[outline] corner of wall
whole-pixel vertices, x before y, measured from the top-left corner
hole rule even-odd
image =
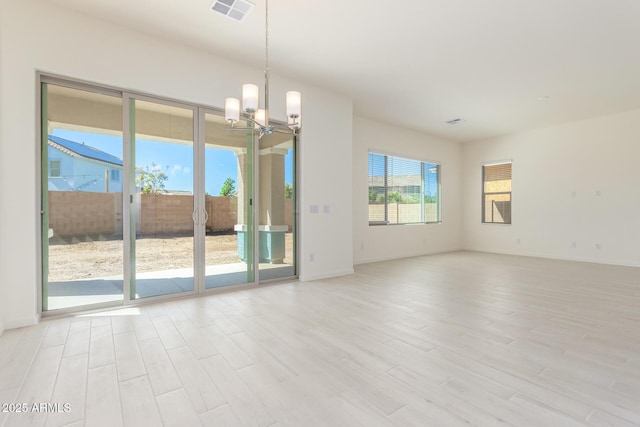
[[[353,194],[352,199],[353,220],[353,250],[354,264],[359,264],[439,253],[455,250],[461,246],[461,175],[462,148],[460,143],[412,130],[362,117],[354,116],[352,163]],[[422,224],[414,226],[384,227],[370,226],[368,220],[368,202],[366,189],[368,185],[368,154],[369,150],[390,154],[422,161],[436,161],[442,165],[442,196],[441,200],[442,222],[438,224]]]
[[[354,270],[353,268],[347,269],[331,271],[326,271],[321,273],[315,274],[301,274],[299,279],[301,282],[305,282],[317,280],[334,278],[354,274]]]
[[[634,143],[640,138],[640,109],[628,111],[519,132],[465,144],[462,157],[463,183],[462,195],[463,219],[462,226],[463,238],[462,245],[466,250],[627,266],[636,266],[637,243],[640,233],[637,219],[640,214],[640,197],[633,186],[640,178],[636,160],[640,155],[640,146]],[[481,219],[481,165],[488,161],[513,159],[513,186],[512,225],[482,224]],[[560,169],[563,173],[549,173]]]
[[[24,318],[10,319],[8,320],[6,319],[3,321],[5,330],[13,329],[30,326],[37,324],[40,320],[38,314],[33,316],[26,317]]]

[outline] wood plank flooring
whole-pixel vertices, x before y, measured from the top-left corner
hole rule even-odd
[[[468,252],[457,252],[357,266],[354,275],[305,283],[296,282],[41,322],[31,327],[6,331],[0,338],[0,403],[68,403],[69,412],[0,413],[0,426],[408,426],[640,426],[640,269]]]

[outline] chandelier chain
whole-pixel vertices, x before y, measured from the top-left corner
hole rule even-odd
[[[264,108],[267,115],[269,106],[269,28],[268,24],[269,8],[269,1],[265,0],[265,72],[265,103]],[[268,120],[268,115],[266,119]]]

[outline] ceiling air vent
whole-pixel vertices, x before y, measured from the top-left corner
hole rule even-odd
[[[455,118],[457,119],[453,119],[445,122],[448,124],[451,125],[457,125],[462,123],[466,120],[459,118]]]
[[[212,3],[211,8],[212,10],[228,17],[236,21],[241,22],[250,11],[255,4],[247,0],[216,0]]]

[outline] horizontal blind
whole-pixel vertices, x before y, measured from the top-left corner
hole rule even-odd
[[[369,152],[368,159],[369,221],[370,225],[391,224],[409,224],[440,221],[439,195],[440,175],[440,166],[435,163],[430,163],[382,154]]]
[[[512,163],[503,163],[505,164],[489,165],[483,166],[483,222],[488,223],[500,223],[511,224],[511,202],[512,180]]]
[[[385,207],[386,199],[386,171],[385,164],[386,160],[384,155],[369,153],[368,158],[368,172],[369,194],[369,222],[377,223],[381,223],[385,222],[386,211]]]
[[[421,203],[422,193],[422,162],[396,157],[387,156],[387,164],[388,218],[389,223],[399,224],[416,223],[423,222],[423,216],[419,207]]]
[[[506,164],[490,165],[484,166],[484,189],[485,193],[506,192],[511,192],[512,167],[512,163],[504,163]]]

